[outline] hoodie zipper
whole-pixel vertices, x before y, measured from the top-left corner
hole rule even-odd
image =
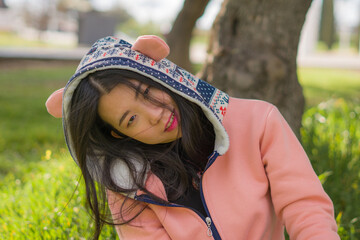
[[[204,170],[201,175],[200,182],[200,195],[205,211],[207,214],[207,216],[204,216],[199,212],[195,209],[181,205],[175,204],[162,204],[157,202],[153,200],[145,194],[141,195],[135,195],[134,200],[136,200],[152,204],[155,204],[160,206],[175,207],[182,207],[193,211],[198,214],[198,215],[205,223],[207,227],[207,231],[206,233],[208,237],[213,237],[214,240],[221,240],[221,238],[212,220],[204,198],[202,187],[202,181],[203,175],[205,172],[212,164],[218,156],[219,155],[215,150],[211,156],[210,154],[209,160]]]
[[[211,224],[212,222],[210,217],[207,217],[205,218],[206,222],[208,228],[207,233],[208,236],[211,237],[213,236],[211,228]]]
[[[165,204],[159,203],[151,199],[151,198],[144,194],[144,195],[135,196],[134,199],[135,200],[157,205],[161,206],[172,207],[180,207],[188,209],[195,212],[204,222],[207,226],[207,233],[206,231],[207,236],[212,237],[213,237],[212,228],[212,221],[210,217],[205,217],[199,212],[195,209],[181,205],[173,204]],[[213,238],[216,240],[221,239],[219,238]]]
[[[206,203],[203,192],[203,188],[202,184],[203,176],[205,172],[213,163],[218,156],[219,155],[215,150],[212,155],[210,155],[208,162],[201,176],[200,181],[200,195],[206,214],[207,212],[207,216],[205,219],[208,229],[207,233],[210,238],[211,236],[216,240],[221,240],[221,238],[213,222]]]

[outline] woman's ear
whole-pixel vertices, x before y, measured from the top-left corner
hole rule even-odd
[[[115,138],[124,138],[122,136],[118,135],[115,131],[111,130],[111,135]]]

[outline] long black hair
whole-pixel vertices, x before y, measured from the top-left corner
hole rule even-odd
[[[204,169],[207,162],[207,157],[213,152],[215,136],[212,124],[208,120],[199,106],[185,99],[158,83],[140,74],[128,70],[108,69],[90,74],[80,82],[74,92],[71,100],[69,117],[65,120],[69,130],[73,149],[83,176],[85,184],[87,205],[95,222],[94,239],[98,239],[104,223],[112,224],[107,206],[105,189],[128,195],[139,189],[158,202],[167,202],[148,191],[145,187],[145,179],[149,170],[159,178],[165,186],[168,202],[176,201],[184,194],[192,183],[189,179],[199,180],[198,172]],[[131,79],[135,79],[142,83],[161,90],[168,94],[179,108],[181,132],[182,137],[170,143],[164,144],[148,145],[128,137],[114,138],[111,134],[115,129],[100,118],[98,112],[98,103],[101,96],[108,93],[119,84],[123,84],[131,88],[139,94],[143,94],[138,86],[132,84]],[[115,183],[111,176],[110,170],[119,159],[130,169],[132,186],[124,187]],[[155,99],[149,98],[152,103],[166,108],[167,106]],[[140,212],[131,219],[123,220],[121,224],[127,223],[137,216]],[[124,210],[119,208],[120,213]]]

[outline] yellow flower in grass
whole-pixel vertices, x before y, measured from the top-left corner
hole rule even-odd
[[[45,160],[50,160],[52,152],[51,150],[46,150],[45,155]]]
[[[43,160],[50,160],[51,159],[52,151],[48,149],[48,150],[45,151],[45,155],[40,158]]]
[[[358,190],[358,185],[355,181],[354,183],[351,184],[353,185],[351,185],[354,190]]]

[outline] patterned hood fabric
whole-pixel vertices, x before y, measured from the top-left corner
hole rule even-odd
[[[63,113],[65,137],[69,148],[75,161],[77,162],[72,150],[72,146],[66,126],[66,120],[69,116],[69,106],[74,91],[81,80],[91,73],[97,71],[107,69],[119,69],[130,70],[141,74],[163,85],[175,93],[199,105],[203,110],[209,120],[213,124],[216,136],[214,150],[217,153],[221,155],[225,153],[229,146],[228,136],[222,124],[222,121],[225,114],[229,100],[229,96],[223,92],[196,77],[167,59],[163,59],[157,62],[137,51],[131,49],[132,45],[124,40],[113,37],[105,37],[94,43],[90,50],[83,58],[75,73],[66,85],[63,97]]]

